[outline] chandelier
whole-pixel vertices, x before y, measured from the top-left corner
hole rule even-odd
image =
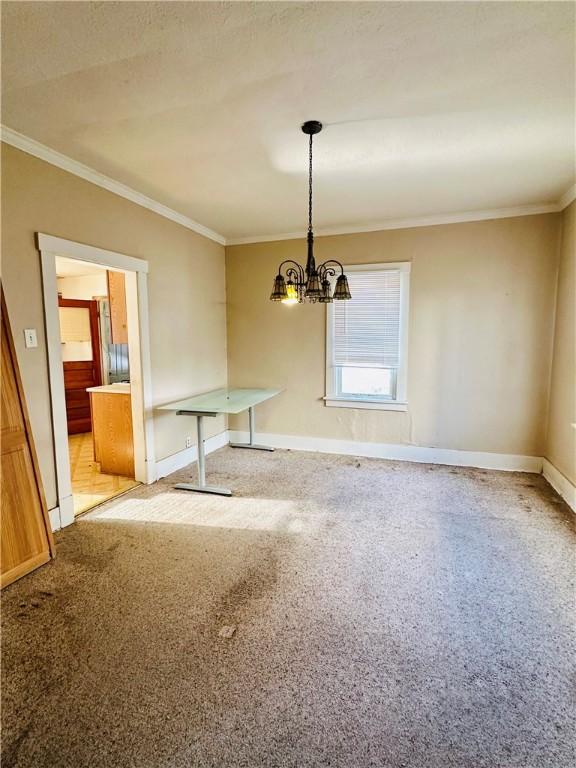
[[[334,300],[346,300],[351,299],[348,281],[341,263],[335,260],[330,259],[317,266],[313,255],[314,241],[312,222],[312,207],[313,185],[312,177],[313,163],[313,136],[322,130],[322,124],[317,121],[307,121],[301,127],[302,131],[309,136],[309,173],[307,259],[305,268],[292,259],[281,262],[274,282],[270,300],[279,301],[285,304],[294,304],[308,302],[330,303]],[[335,278],[339,270],[333,293],[330,278]]]

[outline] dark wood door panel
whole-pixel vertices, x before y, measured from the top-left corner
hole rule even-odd
[[[70,405],[66,404],[66,408],[67,418],[69,419],[90,417],[90,409],[89,405],[84,404]]]
[[[86,399],[84,396],[85,392],[82,390],[78,390],[70,389],[67,395],[67,403],[74,405],[78,403],[84,403]]]
[[[76,390],[80,390],[90,386],[96,386],[95,382],[97,377],[92,369],[84,371],[68,371],[66,367],[68,363],[64,363],[64,381],[66,389]]]
[[[67,424],[68,431],[68,435],[81,434],[87,433],[92,431],[92,421],[90,416],[82,419],[77,419],[69,420]]]
[[[96,367],[95,363],[91,360],[84,360],[80,361],[67,361],[67,366],[70,372],[80,372],[92,369]]]

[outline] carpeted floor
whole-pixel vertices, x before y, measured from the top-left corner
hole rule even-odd
[[[2,596],[3,698],[2,765],[41,768],[233,768],[323,768],[567,768],[575,763],[570,677],[574,660],[574,517],[540,476],[279,451],[272,454],[225,449],[208,458],[209,481],[234,488],[234,498],[201,496],[172,490],[172,483],[189,475],[183,471],[151,487],[141,487],[85,516],[57,536],[57,560],[5,590]]]

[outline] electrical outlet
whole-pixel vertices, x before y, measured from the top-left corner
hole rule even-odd
[[[189,436],[187,437],[185,442],[186,448],[191,448],[192,446],[192,438]]]

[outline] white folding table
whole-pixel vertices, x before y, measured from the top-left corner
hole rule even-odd
[[[177,415],[195,416],[197,420],[198,468],[198,484],[178,483],[175,488],[183,490],[231,496],[232,490],[225,488],[206,484],[205,471],[205,458],[203,424],[204,417],[214,417],[221,414],[236,414],[249,410],[249,422],[250,438],[248,443],[230,443],[231,447],[270,451],[275,450],[271,447],[257,444],[255,440],[255,419],[254,410],[255,406],[279,394],[282,390],[276,389],[219,389],[163,405],[158,409],[175,411]]]

